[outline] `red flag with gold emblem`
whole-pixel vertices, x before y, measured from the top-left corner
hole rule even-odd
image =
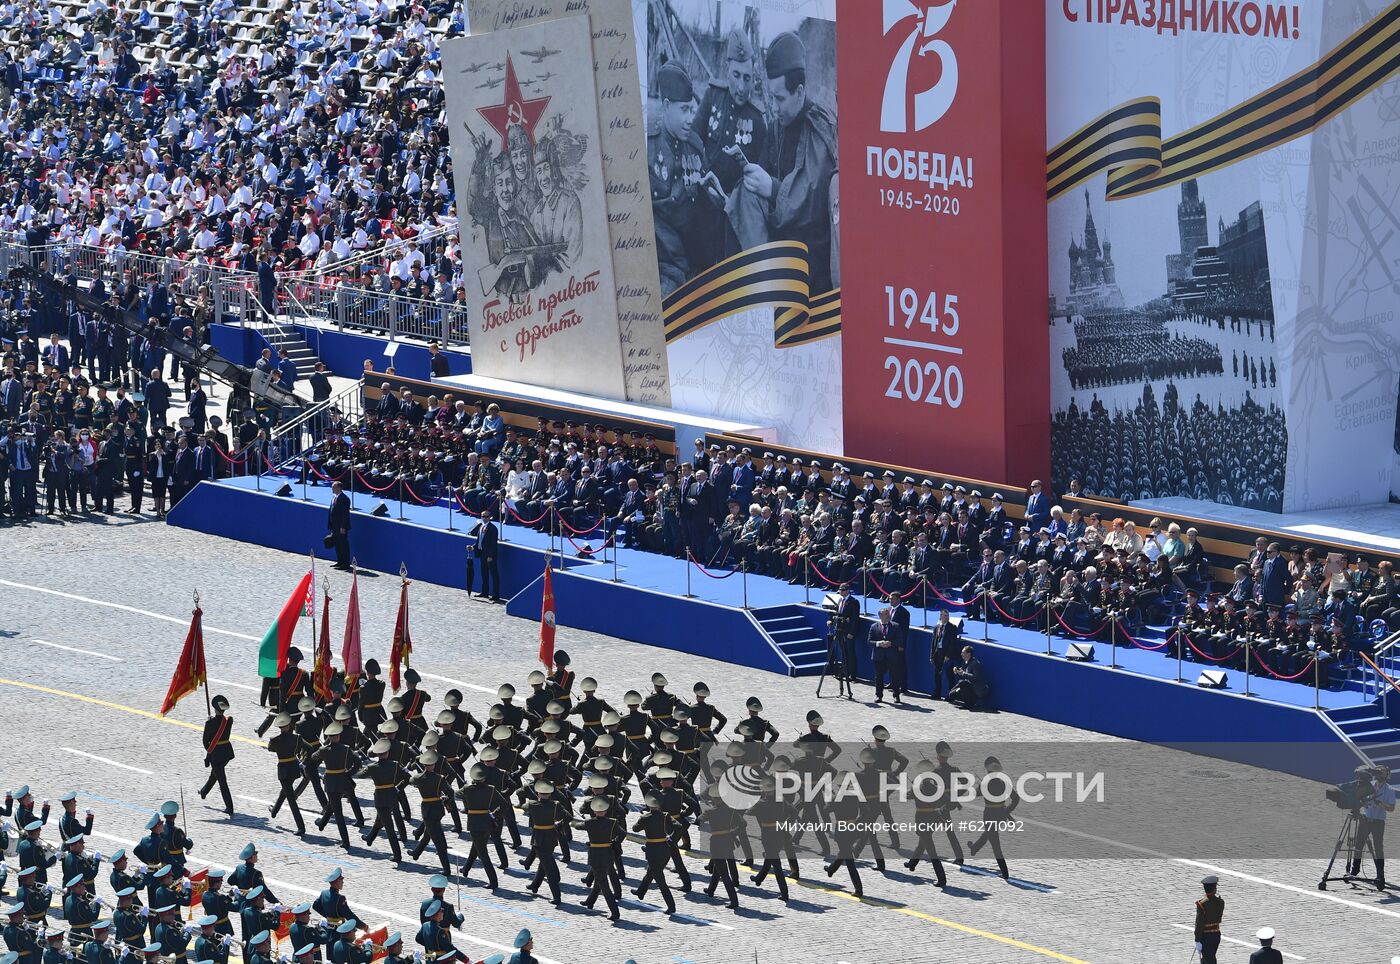
[[[296,916],[289,910],[284,910],[280,913],[278,925],[274,931],[278,941],[284,940],[288,938],[290,932],[290,928],[294,922]]]
[[[183,698],[196,690],[206,682],[206,671],[204,645],[202,634],[202,609],[196,608],[193,612],[185,643],[159,714],[163,717]]]
[[[330,597],[327,588],[323,593],[323,605],[321,613],[321,622],[320,633],[315,655],[313,674],[313,691],[320,699],[327,702],[332,700],[331,682],[333,674],[329,622],[328,618]]]
[[[540,641],[538,657],[547,670],[552,669],[554,660],[556,620],[555,601],[552,583],[552,567],[547,557],[543,585],[542,610],[540,626]]]
[[[208,888],[207,881],[208,867],[190,875],[189,879],[191,887],[190,906],[190,913],[193,914],[193,910],[201,905],[202,897]]]
[[[377,961],[386,956],[384,945],[389,932],[386,924],[366,933],[365,940],[372,945],[372,956],[371,961]]]
[[[400,688],[401,682],[400,667],[409,665],[412,651],[412,644],[409,626],[408,593],[409,581],[405,576],[402,580],[400,604],[396,620],[390,657],[390,682],[392,690],[396,693]]]

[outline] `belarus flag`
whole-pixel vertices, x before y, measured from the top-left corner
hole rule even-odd
[[[277,678],[286,665],[291,640],[299,618],[312,612],[312,574],[309,570],[302,578],[282,608],[276,620],[268,629],[260,643],[258,657],[258,672],[262,678]]]

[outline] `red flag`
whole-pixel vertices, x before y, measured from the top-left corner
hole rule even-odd
[[[540,643],[538,657],[547,670],[552,669],[554,660],[556,620],[555,603],[552,581],[552,567],[547,557],[543,586],[542,611],[540,626]]]
[[[392,690],[396,693],[400,688],[400,665],[409,665],[412,648],[412,642],[409,628],[408,595],[409,581],[405,578],[402,582],[400,606],[397,615],[390,657],[390,682]]]
[[[194,909],[200,906],[204,894],[207,890],[207,883],[208,867],[189,876],[191,888],[191,893],[188,916],[192,918]]]
[[[290,928],[295,920],[295,915],[289,910],[284,910],[280,912],[278,925],[274,931],[279,942],[287,938],[290,932]]]
[[[331,689],[332,671],[332,660],[328,617],[330,597],[328,591],[323,591],[323,606],[321,616],[321,629],[315,656],[313,672],[313,692],[324,701],[330,701],[333,697]]]
[[[341,657],[346,685],[346,698],[352,695],[356,687],[362,668],[360,611],[358,599],[358,578],[356,573],[352,578],[352,587],[347,610]]]
[[[202,609],[195,608],[182,652],[160,711],[160,715],[164,716],[182,699],[206,683],[206,671],[204,645],[202,634]]]
[[[372,946],[372,954],[371,961],[377,961],[385,957],[387,953],[383,947],[388,935],[388,926],[383,924],[379,928],[365,932],[364,940]]]

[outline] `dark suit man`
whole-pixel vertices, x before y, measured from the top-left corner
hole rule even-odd
[[[189,383],[187,407],[187,415],[193,420],[192,431],[198,434],[203,434],[206,428],[207,420],[207,395],[198,382],[193,380]]]
[[[167,413],[170,405],[171,393],[169,385],[160,378],[159,367],[151,369],[151,379],[146,382],[144,390],[146,405],[148,411],[153,432],[163,428],[167,423]]]
[[[1260,583],[1264,604],[1282,606],[1286,600],[1288,583],[1288,563],[1281,555],[1279,543],[1268,544],[1266,558],[1263,564]]]
[[[350,549],[348,532],[351,526],[350,513],[350,499],[343,491],[342,484],[338,481],[332,484],[332,499],[328,519],[328,529],[336,555],[335,568],[345,571],[350,570]]]
[[[1037,479],[1031,485],[1025,512],[1027,523],[1030,527],[1032,532],[1038,532],[1040,528],[1048,526],[1051,514],[1049,500],[1042,490],[1041,482]]]
[[[38,456],[35,440],[31,435],[20,435],[9,439],[7,446],[6,461],[9,467],[11,512],[15,519],[35,516],[37,498]]]
[[[898,626],[892,623],[890,608],[881,608],[879,619],[869,632],[869,641],[871,645],[877,703],[883,701],[885,676],[889,673],[894,703],[900,703],[902,675],[895,666],[904,660],[904,649]]]
[[[482,513],[482,517],[473,534],[476,538],[475,553],[481,567],[481,586],[479,597],[486,598],[489,592],[492,602],[499,602],[501,589],[500,580],[498,543],[499,531],[493,520],[493,511],[488,507]],[[469,595],[472,587],[467,585]]]
[[[948,702],[970,709],[981,704],[987,697],[989,690],[986,682],[984,669],[980,661],[975,655],[971,646],[965,646],[962,651],[960,664],[954,670],[957,681],[950,690],[948,696]]]
[[[941,699],[945,675],[947,674],[947,685],[950,692],[954,684],[953,669],[957,665],[961,643],[961,631],[959,625],[951,622],[948,610],[940,610],[938,622],[932,629],[931,661],[934,669],[933,688],[932,696],[936,699]]]

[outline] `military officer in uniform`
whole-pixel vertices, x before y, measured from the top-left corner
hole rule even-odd
[[[1223,916],[1224,901],[1217,893],[1218,878],[1213,875],[1202,878],[1201,882],[1206,895],[1195,902],[1194,940],[1200,955],[1201,964],[1217,964],[1217,953],[1221,940],[1220,926]]]
[[[240,865],[234,869],[229,878],[230,885],[246,893],[259,886],[263,887],[266,898],[274,903],[278,900],[275,894],[267,887],[262,872],[255,867],[260,857],[255,844],[250,842],[239,853]]]
[[[1261,945],[1260,949],[1253,952],[1249,959],[1249,964],[1283,964],[1282,953],[1273,947],[1275,932],[1274,928],[1265,926],[1256,932],[1256,937]]]
[[[231,817],[234,813],[232,798],[225,771],[228,764],[235,756],[231,743],[232,717],[225,715],[230,703],[223,695],[215,695],[211,703],[214,713],[205,723],[203,734],[205,752],[204,763],[211,770],[208,779],[199,792],[201,799],[205,799],[210,791],[217,785],[222,795],[227,815]]]
[[[663,296],[668,295],[695,274],[690,258],[688,239],[695,226],[697,205],[712,203],[703,185],[703,147],[693,128],[697,105],[692,83],[685,70],[675,62],[668,62],[657,71],[653,89],[660,102],[657,127],[648,135],[648,159],[657,248]]]
[[[297,802],[298,794],[297,781],[302,775],[302,766],[299,756],[302,740],[293,730],[293,717],[280,712],[273,721],[279,732],[268,741],[267,749],[277,757],[277,778],[281,789],[270,811],[274,814],[283,802],[287,803],[291,811],[299,837],[304,836],[306,831],[304,819]]]
[[[476,861],[480,859],[486,874],[489,886],[494,892],[499,886],[498,878],[487,851],[487,844],[494,839],[501,850],[503,868],[504,864],[504,852],[498,834],[502,812],[509,809],[508,802],[498,789],[486,780],[486,768],[479,764],[473,766],[469,773],[470,783],[461,793],[466,816],[466,823],[471,842],[468,856],[461,866],[462,877],[467,877]]]
[[[25,926],[25,907],[22,902],[8,906],[5,911],[8,920],[3,930],[3,938],[8,949],[17,956],[16,964],[39,964],[41,955],[36,932]]]
[[[614,848],[617,837],[625,832],[625,828],[612,814],[612,804],[603,796],[594,796],[588,800],[585,819],[576,823],[587,835],[588,849],[587,863],[592,880],[589,892],[583,904],[591,910],[600,894],[608,905],[611,921],[620,920],[617,898],[621,885],[615,873]]]
[[[233,936],[234,932],[230,917],[238,904],[223,887],[225,872],[218,868],[210,868],[207,872],[207,888],[201,899],[202,907],[206,915],[213,916],[216,921],[216,932],[224,936]]]
[[[354,920],[358,929],[367,929],[365,924],[351,910],[347,900],[343,895],[344,878],[343,871],[338,867],[324,879],[328,886],[320,893],[311,907],[333,926],[337,927],[346,920]]]
[[[724,71],[711,82],[700,102],[694,128],[703,146],[706,190],[717,189],[716,203],[696,205],[693,271],[698,274],[737,250],[737,240],[729,233],[722,203],[739,183],[747,159],[765,157],[767,129],[762,112],[752,103],[755,75],[752,45],[742,31],[734,29],[726,39]]]

